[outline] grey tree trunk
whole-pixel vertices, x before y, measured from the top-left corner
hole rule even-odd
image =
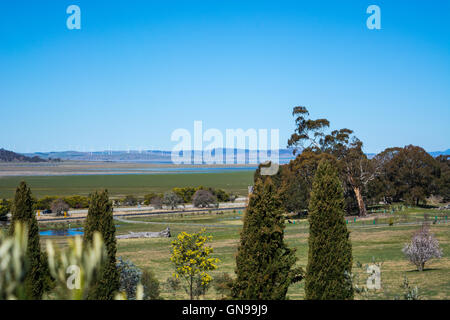
[[[363,217],[367,215],[367,212],[365,204],[362,196],[361,191],[359,187],[353,187],[358,204],[359,210],[359,216]]]

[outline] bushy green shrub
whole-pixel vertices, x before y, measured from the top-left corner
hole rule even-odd
[[[150,270],[145,270],[142,272],[141,281],[142,286],[143,284],[144,290],[144,299],[149,300],[155,300],[160,299],[160,286],[159,282],[154,273]]]
[[[120,278],[120,285],[119,290],[126,293],[126,297],[130,300],[135,300],[136,296],[137,285],[141,282],[142,272],[138,267],[128,260],[124,261],[120,256],[116,265],[119,272]]]
[[[120,291],[125,293],[128,300],[135,300],[139,284],[143,285],[143,298],[149,300],[160,299],[160,295],[159,282],[155,276],[153,272],[139,269],[135,264],[128,260],[124,261],[120,256],[118,259],[117,266],[120,276]]]
[[[164,284],[164,285],[167,291],[174,295],[181,289],[181,280],[178,278],[170,277],[169,276]]]
[[[226,202],[230,201],[230,195],[227,193],[222,189],[215,189],[211,188],[210,190],[215,197],[216,197],[218,202]]]
[[[227,273],[224,272],[214,277],[213,282],[213,286],[216,292],[221,295],[222,298],[230,296],[233,283],[233,280],[231,276]]]
[[[58,197],[56,196],[46,196],[44,197],[39,199],[34,202],[33,209],[36,210],[50,210],[51,208],[51,204],[53,201],[58,199]]]
[[[421,297],[419,293],[419,287],[417,286],[412,287],[409,282],[409,279],[408,279],[405,274],[403,282],[400,288],[402,288],[404,292],[403,292],[402,296],[397,295],[394,300],[402,300],[400,299],[409,300],[421,300]]]
[[[183,203],[190,203],[192,200],[192,198],[195,193],[198,189],[199,188],[191,187],[186,187],[182,188],[174,188],[171,190],[183,200]]]
[[[90,207],[89,206],[89,198],[84,196],[74,195],[75,196],[71,196],[65,197],[63,198],[66,203],[71,207],[69,208],[81,209]]]
[[[197,186],[199,187],[189,187],[177,188],[173,188],[172,191],[176,194],[182,199],[184,203],[189,203],[193,202],[193,200],[194,194],[200,190],[208,191],[218,200],[216,201],[223,202],[234,201],[235,197],[235,196],[229,194],[222,189],[206,188],[202,186]]]
[[[138,204],[138,200],[135,196],[131,195],[128,195],[122,200],[122,204],[126,206],[134,206]]]

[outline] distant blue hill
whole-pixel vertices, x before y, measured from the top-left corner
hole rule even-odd
[[[450,149],[448,149],[444,151],[438,151],[430,152],[428,153],[434,157],[436,157],[442,155],[450,155]]]

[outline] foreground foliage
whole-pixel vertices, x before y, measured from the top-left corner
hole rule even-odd
[[[103,266],[107,261],[106,250],[100,232],[94,232],[90,246],[82,241],[81,237],[77,237],[68,240],[68,248],[62,252],[58,252],[51,241],[47,241],[47,248],[49,267],[52,276],[56,282],[54,293],[57,299],[64,300],[83,300],[88,298],[91,291],[91,287],[101,278]]]
[[[26,227],[20,223],[16,223],[15,228],[14,236],[7,237],[3,232],[0,232],[0,296],[0,300],[9,299],[27,299],[24,283],[29,265],[29,264],[26,258],[28,237],[28,231]]]

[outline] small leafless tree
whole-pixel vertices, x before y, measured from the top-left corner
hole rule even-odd
[[[54,200],[51,204],[51,209],[53,213],[55,213],[56,216],[62,216],[64,212],[69,210],[69,205],[62,199],[61,198]]]
[[[169,191],[165,193],[164,194],[162,202],[165,205],[169,207],[173,210],[173,209],[177,208],[177,206],[183,203],[183,200],[175,193],[171,191]]]
[[[162,207],[162,198],[158,196],[156,196],[151,199],[150,204],[156,209],[161,209]]]
[[[416,231],[412,238],[410,243],[406,243],[402,251],[410,261],[412,263],[416,266],[419,271],[423,271],[426,262],[433,258],[442,258],[442,249],[440,249],[438,240],[434,238],[434,235],[430,233],[428,224],[424,223],[420,229]]]
[[[210,191],[206,190],[197,190],[194,195],[192,200],[195,207],[208,207],[213,204],[217,202],[217,199]]]

